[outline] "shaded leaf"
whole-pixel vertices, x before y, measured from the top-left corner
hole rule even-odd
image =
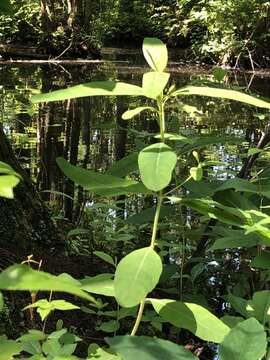
[[[199,359],[183,347],[166,340],[151,337],[143,336],[117,336],[113,338],[105,338],[106,342],[110,345],[111,349],[121,356],[123,360],[136,360],[140,359],[145,360],[197,360]]]
[[[225,336],[230,330],[224,323],[206,309],[199,305],[190,303],[185,303],[177,301],[165,299],[150,299],[151,302],[156,312],[165,320],[169,322],[175,326],[180,328],[184,328],[190,331],[195,335],[203,340],[219,343],[222,342]]]
[[[158,282],[162,271],[162,263],[158,254],[151,248],[147,247],[132,252],[122,259],[118,265],[116,270],[114,282],[115,296],[119,304],[124,307],[132,307],[140,303],[146,296],[150,292],[154,289]]]
[[[262,358],[266,352],[267,341],[266,340],[266,334],[262,325],[254,318],[251,318],[236,325],[227,335],[224,340],[220,345],[219,350],[219,355],[221,360],[257,360]]]

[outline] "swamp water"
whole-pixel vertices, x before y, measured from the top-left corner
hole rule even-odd
[[[124,223],[114,225],[110,219],[120,216],[124,221],[144,208],[152,206],[147,199],[140,197],[119,198],[116,206],[104,200],[85,193],[70,182],[64,179],[55,162],[56,157],[63,156],[72,163],[98,171],[106,171],[113,163],[136,150],[140,150],[143,146],[151,141],[151,134],[157,133],[157,125],[155,119],[147,114],[142,114],[131,121],[124,121],[121,117],[126,110],[144,104],[143,100],[125,97],[113,98],[86,98],[57,103],[44,104],[34,107],[29,104],[31,95],[41,92],[46,92],[90,81],[105,80],[118,80],[140,85],[142,76],[148,69],[144,64],[141,56],[131,52],[112,54],[110,50],[104,55],[109,61],[103,63],[75,65],[71,64],[50,64],[46,65],[28,64],[0,64],[0,73],[1,95],[0,99],[1,121],[17,156],[32,178],[44,200],[51,204],[56,221],[71,221],[78,226],[82,217],[82,203],[84,210],[103,209],[98,218],[96,213],[88,221],[99,221],[98,240],[93,233],[90,239],[86,233],[78,233],[80,242],[70,241],[70,251],[87,253],[92,250],[100,249],[100,237],[103,232],[103,244],[107,241],[115,241],[116,249],[123,243],[136,242],[135,232],[127,234]],[[241,168],[246,155],[248,143],[257,144],[259,137],[259,130],[265,126],[262,114],[253,108],[236,103],[206,98],[191,97],[182,99],[189,107],[187,112],[173,105],[167,110],[168,132],[182,134],[191,138],[201,136],[205,143],[198,151],[202,159],[221,163],[213,166],[208,170],[214,178],[221,179],[235,175]],[[213,80],[212,69],[195,66],[185,66],[173,61],[168,69],[172,76],[170,83],[180,87],[190,82]],[[228,72],[226,82],[247,89],[270,98],[269,75],[245,73]],[[222,285],[222,278],[217,273],[218,264],[209,262],[207,275],[204,279],[207,284],[204,292],[211,291],[216,308],[222,311],[225,304],[219,297]],[[185,177],[192,161],[190,154],[180,155],[183,163],[178,170],[179,176]],[[144,231],[144,220],[133,220],[128,223],[141,226],[140,231]],[[177,254],[182,251],[180,246],[171,255],[171,260],[178,263]],[[192,212],[186,214],[186,222],[197,223]],[[210,134],[218,138],[217,142],[209,143],[206,137]],[[235,271],[239,266],[239,262],[234,259]],[[84,222],[83,227],[88,227]]]

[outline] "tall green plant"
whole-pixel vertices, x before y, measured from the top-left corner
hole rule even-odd
[[[183,347],[164,340],[136,335],[142,320],[146,304],[151,305],[157,314],[165,321],[179,328],[187,329],[202,340],[220,344],[219,357],[224,360],[236,359],[259,360],[266,354],[267,345],[265,327],[266,320],[258,310],[261,306],[257,297],[253,312],[239,323],[220,320],[206,308],[194,303],[149,297],[149,293],[153,291],[158,283],[163,269],[162,261],[156,246],[161,211],[164,200],[178,201],[184,205],[196,208],[200,212],[222,219],[231,225],[250,226],[251,214],[215,202],[174,198],[174,193],[181,185],[174,189],[166,189],[170,184],[178,158],[177,154],[166,142],[171,136],[166,131],[165,107],[168,101],[191,95],[207,96],[237,101],[270,110],[269,102],[254,96],[228,89],[212,87],[199,87],[189,86],[176,90],[172,87],[165,91],[170,75],[166,70],[168,58],[166,46],[159,39],[145,38],[143,45],[143,52],[151,70],[143,75],[142,86],[137,86],[120,82],[93,82],[33,97],[33,102],[56,101],[85,96],[135,96],[148,98],[152,105],[129,110],[123,114],[123,119],[130,119],[143,111],[151,111],[156,115],[159,126],[158,142],[144,148],[135,159],[138,163],[141,181],[122,178],[115,168],[113,175],[109,172],[104,174],[75,167],[61,158],[57,160],[59,167],[69,178],[93,193],[105,196],[114,196],[124,194],[151,194],[155,200],[156,206],[152,228],[152,233],[148,246],[131,252],[117,264],[114,278],[101,276],[78,281],[66,275],[56,277],[30,269],[24,265],[16,265],[4,271],[0,276],[0,289],[17,290],[25,290],[64,291],[83,298],[99,306],[98,302],[88,293],[92,293],[113,296],[122,308],[138,307],[137,317],[129,335],[105,339],[110,346],[111,359],[133,360],[140,354],[145,359],[196,359],[197,357]],[[192,167],[190,175],[184,182],[192,177],[196,180],[200,180],[202,166],[198,154],[193,152],[198,164],[197,168]],[[101,359],[108,359],[108,354],[104,349],[96,348],[94,352],[98,352]],[[91,347],[88,359],[95,358]],[[114,260],[107,256],[106,260],[115,265]],[[246,343],[250,344],[246,351],[242,345]],[[176,136],[175,140],[184,139]]]

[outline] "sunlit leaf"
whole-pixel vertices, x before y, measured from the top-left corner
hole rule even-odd
[[[31,98],[31,101],[34,103],[56,101],[60,101],[68,99],[75,98],[93,96],[143,96],[143,92],[142,88],[135,85],[125,83],[121,82],[107,81],[97,81],[74,86],[66,89],[53,91],[53,92],[36,95]]]
[[[153,99],[157,99],[157,97],[161,95],[168,82],[170,75],[169,73],[165,73],[161,72],[162,73],[156,72],[148,72],[143,75],[143,82],[142,86],[143,90],[145,96]]]
[[[167,145],[163,143],[157,143],[144,148],[139,154],[138,163],[142,181],[147,188],[154,191],[159,191],[166,187],[170,183],[172,174],[177,161],[177,157],[174,151]]]
[[[47,291],[64,292],[72,294],[90,301],[95,302],[94,298],[76,286],[74,282],[70,281],[66,278],[61,278],[42,271],[33,270],[33,269],[26,265],[13,265],[0,273],[0,290],[12,290],[41,291]]]
[[[13,340],[9,340],[4,336],[0,336],[0,360],[13,360],[15,355],[19,355],[22,350],[23,350],[22,344],[18,343],[17,342]]]
[[[155,108],[144,106],[140,107],[138,107],[134,109],[128,110],[122,114],[122,118],[123,120],[127,120],[131,119],[142,112],[147,110],[152,112],[156,112],[157,110]]]
[[[150,292],[154,289],[158,282],[162,271],[162,263],[158,254],[151,248],[147,247],[132,252],[122,259],[118,265],[116,270],[114,282],[115,296],[119,304],[124,307],[132,307],[140,303],[146,296]]]
[[[188,86],[175,91],[171,96],[184,96],[195,95],[211,97],[216,98],[232,100],[237,101],[258,107],[263,108],[270,109],[270,102],[263,100],[258,97],[252,96],[245,93],[239,91],[220,88],[209,87],[205,86]]]
[[[164,299],[150,299],[151,302],[156,312],[165,320],[177,327],[187,329],[200,338],[204,340],[218,343],[222,342],[224,338],[230,329],[224,323],[202,306],[196,304],[190,303],[185,303],[177,301]]]
[[[198,166],[199,167],[194,167],[190,168],[190,174],[192,178],[196,181],[200,181],[201,180],[203,175],[203,171],[202,167]]]
[[[168,59],[168,53],[166,45],[160,40],[156,38],[145,38],[143,42],[143,53],[146,60],[150,67],[154,70],[158,72],[163,72],[165,69],[167,65]]]
[[[52,311],[57,310],[63,311],[79,309],[79,307],[64,300],[55,300],[49,301],[46,299],[41,299],[27,306],[22,310],[25,310],[31,308],[37,308],[37,311],[40,315],[42,321],[46,320],[45,319]]]
[[[13,175],[1,175],[0,178],[0,197],[10,198],[8,199],[10,199],[14,197],[13,188],[19,183],[20,179],[17,177]]]

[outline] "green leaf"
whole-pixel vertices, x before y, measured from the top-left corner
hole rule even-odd
[[[170,183],[171,179],[172,173],[175,167],[177,161],[177,157],[174,151],[167,145],[163,143],[157,143],[144,148],[139,154],[138,162],[139,164],[139,168],[143,184],[149,189],[155,191],[159,191],[166,187]]]
[[[128,217],[126,220],[128,223],[138,225],[153,222],[156,210],[156,209],[157,208],[153,207],[152,208],[148,208],[143,210],[139,213]],[[175,207],[173,206],[162,206],[160,212],[160,220],[164,219],[166,217],[170,216],[175,213]]]
[[[95,299],[90,295],[83,291],[79,286],[75,286],[74,282],[70,281],[66,278],[64,279],[44,272],[31,269],[28,265],[14,265],[4,270],[0,275],[0,290],[39,291],[45,291],[64,292],[69,293],[95,303],[96,303]]]
[[[145,38],[143,42],[143,53],[146,60],[149,66],[154,70],[158,72],[163,72],[165,69],[167,65],[168,59],[168,53],[166,45],[160,40],[156,38]]]
[[[88,170],[74,166],[62,158],[57,158],[57,163],[60,168],[68,178],[69,178],[77,184],[88,190],[92,191],[94,193],[105,196],[116,196],[129,193],[150,193],[142,184],[132,180],[123,179],[121,178],[106,174],[102,174],[94,171]]]
[[[38,341],[42,341],[46,339],[46,334],[44,332],[34,329],[32,329],[28,331],[28,333],[23,335],[16,340],[17,341],[21,342]]]
[[[242,212],[238,209],[226,206],[212,200],[202,199],[185,198],[181,198],[173,197],[173,201],[181,204],[189,207],[195,210],[204,215],[206,215],[210,218],[218,219],[222,222],[230,225],[241,226],[245,222],[245,218]]]
[[[265,269],[270,270],[270,252],[264,251],[263,251],[260,255],[256,256],[251,262],[250,266],[256,268]]]
[[[0,178],[0,197],[10,198],[8,199],[10,199],[14,197],[13,189],[19,182],[20,181],[19,178],[13,175],[1,175]]]
[[[266,338],[266,334],[262,325],[254,318],[251,318],[236,325],[227,335],[224,340],[220,345],[219,350],[219,355],[221,360],[257,360],[262,358],[266,352],[267,343]]]
[[[202,179],[203,175],[203,171],[202,167],[198,166],[199,167],[194,167],[190,168],[190,174],[192,178],[196,181],[200,181]]]
[[[136,360],[140,359],[145,360],[197,360],[199,359],[189,351],[182,346],[180,346],[169,341],[152,337],[142,336],[118,336],[111,338],[105,338],[106,342],[110,345],[111,349],[121,356],[123,360]]]
[[[129,120],[131,119],[142,112],[148,110],[152,112],[157,112],[156,108],[145,106],[141,107],[138,107],[134,109],[128,110],[122,114],[122,119],[125,120]]]
[[[100,251],[94,251],[94,254],[101,259],[106,262],[114,266],[115,266],[115,263],[113,259],[110,255]]]
[[[92,277],[85,277],[85,279],[81,280],[82,285],[81,288],[86,291],[89,292],[96,294],[108,296],[115,296],[114,286],[114,282],[112,279],[113,275],[111,274],[99,274],[99,275]]]
[[[31,98],[32,103],[46,102],[55,101],[60,101],[68,99],[75,98],[93,96],[144,96],[142,88],[134,85],[121,82],[107,81],[97,81],[74,86],[63,90],[58,90],[48,93],[36,95]]]
[[[12,14],[13,11],[12,6],[10,0],[0,0],[0,12],[2,12],[8,14]]]
[[[37,312],[41,315],[41,320],[44,321],[45,319],[52,311],[57,310],[65,311],[70,310],[79,309],[79,307],[68,302],[64,300],[55,300],[49,301],[46,299],[41,299],[27,306],[22,310],[25,310],[31,308],[37,308]]]
[[[263,108],[270,109],[270,102],[262,100],[258,97],[252,96],[245,93],[239,91],[220,88],[211,87],[203,86],[188,86],[175,91],[171,96],[186,96],[195,95],[204,96],[223,99],[227,99],[237,101],[258,107]]]
[[[0,312],[2,312],[4,305],[4,298],[2,293],[0,291]]]
[[[171,141],[180,141],[184,143],[191,144],[193,144],[194,140],[195,139],[187,138],[187,137],[180,134],[169,133],[165,133],[164,136],[165,139]],[[161,139],[161,135],[159,135],[161,134],[155,135],[156,140],[157,139]]]
[[[228,300],[233,308],[240,314],[245,317],[249,316],[248,315],[248,301],[240,297],[238,297],[230,293],[228,296]]]
[[[151,248],[147,247],[132,252],[122,259],[118,265],[116,270],[114,282],[115,292],[115,296],[119,304],[124,307],[132,307],[140,303],[146,296],[150,292],[154,289],[158,282],[162,271],[162,263],[158,254]]]
[[[218,81],[221,82],[222,82],[227,74],[227,71],[221,68],[215,68],[212,73],[213,73],[214,78]]]
[[[22,344],[20,344],[13,340],[8,340],[5,336],[1,336],[0,339],[0,360],[13,360],[15,355],[19,355],[22,350]]]
[[[169,322],[175,326],[180,328],[184,328],[190,331],[198,337],[204,340],[218,343],[222,342],[225,336],[230,330],[224,323],[202,306],[195,304],[189,303],[185,303],[177,301],[165,299],[150,299],[151,302],[156,312],[165,320]]]
[[[113,165],[110,169],[106,171],[106,174],[113,175],[111,176],[121,177],[119,178],[126,176],[132,172],[137,171],[138,169],[138,154],[139,153],[135,152],[131,154],[130,154],[116,162]]]
[[[157,97],[161,95],[168,82],[170,75],[169,73],[157,72],[148,72],[143,75],[143,77],[142,88],[145,96],[152,99],[157,99]]]
[[[264,325],[267,321],[269,324],[270,318],[270,291],[266,290],[264,291],[260,291],[253,294],[253,297],[251,303],[251,307],[253,308],[254,312],[252,312],[252,314],[258,321]]]
[[[109,333],[118,331],[120,327],[120,325],[118,321],[114,320],[111,320],[107,322],[103,322],[98,328],[98,330]]]
[[[232,316],[228,315],[224,315],[226,316],[223,316],[220,320],[230,328],[231,328],[235,327],[238,323],[243,322],[245,319],[241,317]]]
[[[92,360],[96,359],[105,360],[124,360],[115,354],[108,352],[107,348],[106,351],[103,349],[99,347],[100,346],[94,343],[93,343],[89,346],[88,351],[88,356],[87,360]]]

